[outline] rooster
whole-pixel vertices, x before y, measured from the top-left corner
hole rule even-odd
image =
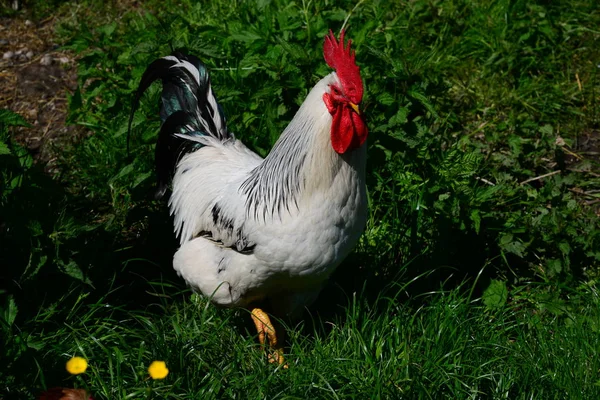
[[[271,345],[270,360],[283,363],[283,331],[275,328],[264,308],[276,317],[297,318],[304,308],[314,301],[330,275],[355,246],[366,224],[367,204],[365,177],[367,126],[359,108],[363,95],[363,83],[350,40],[345,44],[343,30],[338,41],[331,30],[324,40],[324,60],[334,71],[319,81],[313,88],[266,158],[262,158],[250,150],[228,130],[225,118],[213,92],[205,65],[197,57],[176,52],[151,63],[143,75],[133,103],[130,124],[142,94],[155,80],[162,80],[160,115],[162,123],[156,147],[157,196],[163,196],[172,182],[169,204],[180,246],[173,259],[174,268],[187,284],[219,306],[246,308],[250,310],[262,346]]]

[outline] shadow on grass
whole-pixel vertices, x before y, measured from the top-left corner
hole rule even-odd
[[[428,253],[428,256],[416,254],[411,257],[403,257],[392,254],[387,261],[377,255],[377,248],[371,248],[353,253],[334,273],[317,300],[308,310],[308,314],[314,317],[306,320],[314,320],[305,327],[307,332],[315,331],[314,323],[324,326],[321,322],[339,320],[344,317],[355,296],[359,297],[360,302],[372,305],[375,314],[387,310],[386,303],[391,299],[398,300],[419,307],[426,299],[421,295],[443,291],[457,289],[469,291],[472,296],[480,296],[487,287],[490,280],[497,275],[497,269],[487,261],[488,254],[476,237],[470,237],[460,232],[455,232],[439,242],[439,246]],[[408,261],[395,263],[400,258]]]

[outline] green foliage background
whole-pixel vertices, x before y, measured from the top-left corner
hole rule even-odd
[[[97,398],[214,398],[255,397],[279,398],[593,398],[598,396],[600,306],[597,283],[600,260],[600,229],[598,218],[600,171],[597,154],[581,150],[584,139],[599,136],[600,8],[595,1],[429,1],[289,2],[283,1],[229,2],[155,1],[107,4],[91,1],[57,3],[61,23],[56,34],[78,57],[79,88],[69,97],[69,122],[94,133],[71,148],[60,150],[60,174],[49,178],[10,137],[11,127],[27,123],[7,110],[0,113],[0,262],[3,266],[1,318],[6,366],[0,377],[5,396],[30,396],[46,386],[89,386]],[[290,370],[274,372],[264,361],[244,327],[245,313],[217,311],[187,291],[171,270],[171,258],[176,246],[166,204],[152,201],[152,158],[159,125],[157,113],[158,87],[153,88],[134,119],[131,152],[127,153],[127,124],[132,96],[148,63],[179,48],[200,57],[209,67],[214,88],[235,135],[264,157],[316,81],[330,71],[322,59],[322,41],[329,28],[337,32],[344,26],[353,41],[366,89],[363,107],[370,128],[368,181],[371,215],[366,232],[354,255],[340,269],[303,324],[290,330]],[[89,358],[91,373],[76,379],[67,377],[62,364],[76,353]],[[173,376],[161,383],[147,381],[144,368],[153,359],[166,359]],[[39,4],[34,9],[42,18],[52,7]]]

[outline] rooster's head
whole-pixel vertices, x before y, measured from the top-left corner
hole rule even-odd
[[[368,134],[368,129],[359,108],[363,94],[363,85],[359,69],[355,62],[355,55],[351,48],[351,40],[348,40],[346,48],[344,42],[344,31],[342,31],[338,42],[331,30],[325,39],[324,48],[324,57],[327,64],[335,70],[340,84],[331,84],[328,91],[322,97],[329,112],[333,118],[331,130],[331,140],[333,149],[339,154],[343,154],[350,150],[358,148],[364,144]]]

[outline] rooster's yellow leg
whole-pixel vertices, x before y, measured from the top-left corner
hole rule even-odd
[[[259,342],[264,349],[265,345],[265,342],[268,341],[269,346],[273,353],[269,352],[269,362],[273,363],[284,364],[285,362],[283,355],[283,336],[280,332],[278,339],[277,333],[267,314],[261,308],[254,308],[251,312],[252,318],[258,332],[258,336]],[[287,369],[287,364],[283,366]]]

